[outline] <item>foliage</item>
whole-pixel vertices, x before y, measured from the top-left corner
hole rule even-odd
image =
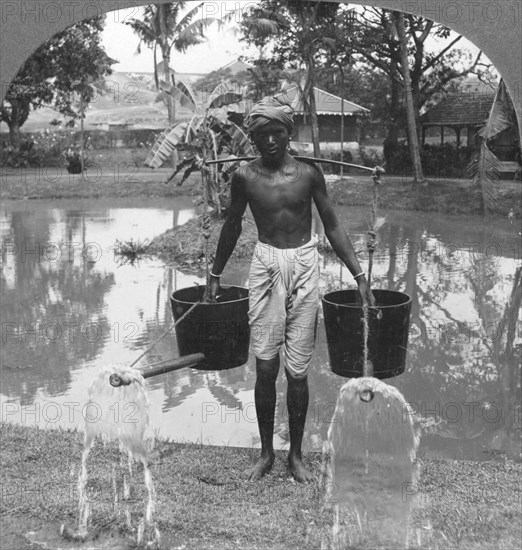
[[[344,82],[341,90],[341,81],[339,73],[339,68],[332,64],[318,68],[316,80],[318,87],[328,92],[345,98],[370,110],[370,116],[360,117],[359,122],[361,142],[367,139],[383,138],[385,134],[385,127],[384,122],[389,115],[390,81],[386,74],[381,71],[377,71],[365,63],[360,65],[343,67],[344,77]]]
[[[79,146],[75,145],[65,150],[62,154],[63,161],[66,168],[70,173],[76,174],[81,173],[86,169],[86,165],[87,157],[82,155]]]
[[[404,19],[406,36],[408,40],[408,53],[414,113],[418,132],[420,110],[426,105],[438,100],[451,83],[472,73],[482,75],[488,71],[481,64],[481,52],[467,59],[463,52],[454,47],[463,37],[452,35],[449,28],[424,18],[405,14]],[[385,119],[386,136],[384,153],[388,164],[393,164],[399,137],[399,124],[405,124],[404,95],[404,72],[401,66],[400,44],[394,11],[368,7],[359,12],[353,26],[353,32],[346,36],[347,45],[354,54],[356,60],[363,61],[376,69],[384,72],[390,80],[390,96],[387,103],[388,113]],[[428,51],[426,45],[429,39],[436,39],[440,47],[435,51]]]
[[[206,165],[207,160],[216,160],[224,157],[252,155],[254,151],[245,132],[227,116],[227,106],[242,101],[244,96],[233,87],[225,82],[220,83],[210,95],[204,110],[196,108],[196,100],[191,89],[184,83],[178,82],[176,86],[164,86],[165,91],[173,96],[181,94],[192,101],[194,114],[190,122],[183,122],[172,125],[159,136],[144,163],[153,169],[161,166],[176,149],[185,155],[168,180],[170,181],[181,173],[180,185],[194,172],[198,171],[202,174],[203,188],[201,200],[219,215],[223,213],[226,184],[232,171],[237,167],[237,163],[230,163],[219,165]],[[202,200],[207,193],[208,200]]]
[[[31,166],[41,166],[42,160],[46,157],[40,153],[42,152],[35,149],[33,141],[29,140],[24,140],[19,143],[19,147],[16,148],[9,144],[4,145],[1,149],[0,154],[0,165],[16,168],[25,168]]]
[[[340,174],[341,170],[341,166],[328,164],[323,164],[322,167],[324,174]],[[341,161],[341,151],[332,151],[321,156],[327,159],[337,161]],[[349,163],[353,163],[353,157],[351,151],[343,151],[343,161]],[[350,168],[348,167],[343,167],[343,173],[349,172]]]
[[[482,194],[482,209],[484,214],[495,210],[498,199],[498,182],[500,178],[500,161],[491,149],[494,139],[504,131],[517,125],[516,113],[503,80],[501,80],[487,121],[479,133],[481,140],[481,147],[468,166],[468,170],[476,185],[480,186]]]
[[[164,65],[163,70],[163,77],[169,84],[173,75],[170,71],[170,59],[172,47],[179,52],[184,53],[189,47],[199,44],[205,40],[204,32],[210,25],[218,20],[208,17],[197,19],[204,2],[199,4],[181,17],[181,12],[185,7],[185,1],[179,0],[167,4],[153,4],[143,7],[143,19],[132,19],[127,23],[141,39],[137,49],[139,54],[142,41],[147,46],[153,49],[154,57],[154,75],[157,89],[159,89],[159,78],[157,70],[157,46],[161,51]],[[167,93],[166,100],[169,117],[169,125],[175,121],[174,103]]]
[[[420,155],[423,168],[426,175],[431,177],[440,178],[461,178],[465,177],[472,153],[474,148],[461,146],[458,150],[454,143],[446,143],[442,145],[434,145],[426,144],[420,147]],[[386,160],[386,173],[396,175],[410,175],[413,171],[408,143],[403,142],[399,142],[394,154]]]
[[[115,62],[107,56],[101,44],[101,32],[103,28],[103,18],[93,18],[74,25],[57,34],[40,46],[24,64],[11,83],[0,108],[0,120],[8,124],[10,131],[10,141],[13,148],[18,150],[20,143],[19,129],[26,121],[31,111],[46,105],[50,105],[62,114],[73,120],[79,115],[74,105],[79,95],[85,107],[96,95],[96,84],[102,80],[104,76],[111,73],[111,64]]]
[[[1,134],[0,139],[0,166],[21,167],[34,167],[57,166],[63,163],[62,152],[74,144],[78,144],[81,137],[78,131],[70,129],[47,129],[38,132],[24,133],[19,148],[15,149],[9,143],[7,134]],[[156,130],[129,129],[121,132],[97,130],[85,130],[85,148],[91,152],[91,162],[94,158],[93,151],[103,151],[104,159],[117,155],[124,156],[132,153],[140,161],[135,164],[142,164],[147,152],[152,146],[161,132]],[[116,146],[116,140],[121,141],[123,146]]]
[[[330,9],[331,3],[322,5],[326,12],[315,24],[301,21],[291,10],[292,6],[276,0],[262,0],[250,14],[260,22],[246,20],[243,24],[243,40],[260,47],[262,59],[270,59],[271,64],[281,70],[298,69],[305,59],[304,52],[311,52],[309,44],[299,45],[299,38],[307,28],[310,32],[308,42],[314,42],[313,60],[317,75],[316,84],[327,91],[347,97],[371,110],[371,118],[363,122],[361,134],[365,137],[386,137],[385,156],[389,164],[393,164],[398,140],[405,128],[404,87],[397,30],[392,11],[363,6],[354,10],[341,5]],[[449,28],[421,17],[405,14],[405,21],[415,114],[417,121],[421,109],[439,101],[454,83],[469,74],[476,74],[481,78],[491,78],[490,67],[483,64],[481,54],[471,55],[457,48],[462,36],[452,34]],[[427,46],[435,38],[436,49],[430,51]],[[340,92],[341,70],[344,74],[344,87]],[[305,7],[315,3],[303,3],[301,13],[305,13]],[[256,24],[264,33],[256,33]]]
[[[200,78],[193,85],[194,90],[201,93],[205,96],[208,96],[221,82],[225,81],[237,89],[241,89],[251,80],[250,71],[241,71],[236,74],[232,74],[230,69],[226,68],[222,68],[211,72]]]
[[[361,158],[363,165],[369,167],[380,166],[384,165],[384,157],[380,154],[374,149],[361,146],[359,149],[359,154]]]
[[[60,131],[46,129],[39,132],[30,134],[28,138],[23,140],[18,148],[8,145],[2,147],[1,166],[26,167],[55,166],[62,164],[64,151],[75,149],[75,132],[69,129]]]
[[[311,122],[312,138],[315,156],[320,157],[319,132],[314,92],[316,68],[320,46],[328,35],[328,28],[335,25],[335,18],[340,6],[336,3],[291,0],[284,2],[280,0],[264,0],[255,7],[250,9],[244,16],[241,24],[244,40],[261,48],[271,45],[271,56],[279,67],[286,67],[302,72],[299,84],[302,94],[305,113],[310,116]]]
[[[135,240],[131,238],[130,240],[122,241],[117,238],[113,247],[116,260],[118,261],[119,265],[124,265],[128,263],[132,266],[141,259],[142,259],[147,252],[151,242],[147,239],[142,241],[139,239]]]

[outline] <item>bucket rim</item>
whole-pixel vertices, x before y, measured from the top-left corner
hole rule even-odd
[[[249,288],[237,285],[221,285],[221,289],[228,289],[235,288],[245,290],[247,291],[247,295],[244,297],[236,299],[219,302],[203,302],[184,300],[179,299],[174,296],[177,292],[190,289],[198,289],[202,287],[204,288],[207,285],[192,285],[194,286],[180,288],[173,291],[170,295],[170,300],[175,301],[181,304],[194,304],[198,303],[202,306],[214,306],[218,305],[231,304],[237,302],[242,302],[249,299],[248,292]]]
[[[369,309],[386,309],[391,308],[402,307],[411,303],[412,301],[412,297],[404,292],[392,290],[384,289],[370,289],[373,291],[385,292],[400,295],[406,298],[406,300],[398,304],[382,305],[377,305]],[[326,303],[333,306],[340,307],[356,309],[363,310],[362,305],[354,304],[341,304],[328,300],[328,296],[341,292],[348,291],[358,292],[356,289],[340,289],[338,290],[331,291],[323,295],[321,299],[323,303]]]

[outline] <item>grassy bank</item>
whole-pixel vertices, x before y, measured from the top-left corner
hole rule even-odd
[[[410,180],[395,176],[383,176],[382,181],[378,189],[380,207],[396,210],[406,210],[424,212],[438,212],[446,214],[482,215],[481,200],[481,191],[479,187],[475,186],[468,180],[452,180],[440,179],[428,181],[426,185],[415,184]],[[328,185],[330,197],[334,203],[348,205],[357,205],[370,207],[372,200],[372,183],[369,177],[350,176],[342,180],[331,181]],[[522,182],[514,183],[500,182],[497,186],[495,202],[495,212],[491,214],[498,217],[505,217],[512,209],[514,217],[518,218],[522,217]]]
[[[153,239],[146,253],[157,257],[166,263],[174,265],[187,271],[198,271],[204,268],[205,240],[202,235],[201,220],[196,217],[182,225],[169,230]],[[257,240],[257,230],[252,221],[244,221],[242,232],[229,262],[236,262],[251,258]],[[223,219],[211,219],[209,245],[209,251],[212,256],[215,252],[223,223]]]
[[[184,194],[191,194],[198,180],[195,176],[181,186],[171,183],[166,185],[165,182],[171,174],[171,170],[167,168],[154,170],[137,166],[116,164],[112,166],[107,165],[101,166],[97,169],[89,169],[82,175],[73,175],[60,168],[22,169],[0,168],[0,199],[5,200],[30,199],[93,198],[146,197],[174,197]]]
[[[0,168],[0,199],[30,199],[124,197],[173,197],[194,192],[200,177],[194,174],[180,187],[174,183],[164,184],[171,172],[169,167],[153,170],[129,163],[116,163],[112,165],[102,165],[96,170],[91,168],[83,175],[70,175],[62,169],[47,168],[26,170],[6,168]],[[448,180],[440,179],[429,181],[426,186],[414,185],[411,180],[393,176],[384,176],[379,188],[380,206],[389,209],[469,215],[481,215],[480,189],[473,185],[467,180]],[[333,203],[369,207],[372,199],[372,182],[370,177],[349,174],[342,179],[329,179],[328,186]],[[500,182],[496,195],[494,216],[504,217],[512,210],[515,217],[522,218],[522,183]]]
[[[146,251],[146,255],[153,255],[168,264],[173,265],[183,270],[202,273],[205,264],[204,259],[205,244],[201,228],[201,219],[192,219],[182,225],[169,230],[153,239]],[[255,246],[258,241],[257,229],[250,216],[244,220],[242,231],[231,257],[228,263],[240,263],[246,260],[250,261]],[[211,219],[209,245],[211,257],[210,266],[212,266],[213,258],[223,224],[223,219]],[[336,256],[327,240],[318,244],[318,250],[324,255]]]
[[[260,482],[245,482],[240,473],[255,460],[257,450],[182,444],[156,439],[151,452],[151,467],[156,489],[156,522],[162,536],[162,548],[214,549],[307,549],[320,548],[332,525],[331,499],[326,496],[321,476],[323,456],[309,453],[304,459],[319,480],[313,484],[303,485],[294,483],[287,473],[283,453],[279,452],[273,471]],[[417,547],[430,547],[436,549],[518,549],[522,525],[519,487],[522,465],[503,461],[481,462],[426,460],[422,462],[420,482],[415,491],[419,504],[412,517],[412,530]],[[45,430],[2,424],[0,453],[1,479],[3,490],[1,548],[37,549],[24,535],[29,531],[46,532],[55,537],[62,522],[73,528],[77,517],[78,497],[76,487],[81,458],[82,434],[72,431]],[[146,498],[141,465],[135,465],[127,500],[122,498],[120,454],[116,446],[98,444],[91,453],[88,464],[93,526],[100,531],[100,537],[132,537],[125,516],[125,509],[131,514],[131,525],[136,526],[144,513]],[[115,494],[121,502],[115,506]]]

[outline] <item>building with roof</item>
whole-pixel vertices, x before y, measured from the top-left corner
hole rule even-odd
[[[477,147],[479,143],[478,131],[487,120],[495,98],[495,93],[461,93],[447,97],[420,117],[422,132],[422,143],[426,142],[426,132],[428,128],[437,127],[440,133],[440,143],[444,145],[448,130],[455,133],[457,149],[464,145]]]
[[[429,110],[421,117],[422,141],[424,146],[426,139],[426,133],[429,128],[438,127],[440,134],[440,145],[444,144],[447,137],[454,138],[444,131],[448,129],[455,133],[457,150],[465,145],[476,151],[480,148],[482,141],[480,131],[485,125],[494,107],[496,94],[487,92],[482,93],[462,92],[458,94],[449,96]],[[521,152],[519,140],[519,132],[515,117],[513,115],[513,123],[490,138],[487,143],[489,149],[497,159],[501,179],[511,179],[520,180],[522,171]]]
[[[237,74],[248,70],[253,68],[254,66],[240,59],[236,59],[217,69],[219,71],[228,71],[230,75],[237,75]]]
[[[319,141],[332,149],[340,148],[341,142],[341,133],[343,133],[343,142],[353,144],[357,149],[360,136],[359,123],[360,117],[369,114],[369,110],[350,101],[315,87],[314,92],[319,129]],[[292,106],[295,112],[294,132],[292,138],[296,145],[303,145],[306,149],[312,144],[312,132],[310,119],[305,113],[302,90],[295,86],[274,96],[279,100]],[[344,129],[341,131],[341,120],[344,120]]]

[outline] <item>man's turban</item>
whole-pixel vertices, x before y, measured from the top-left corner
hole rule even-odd
[[[251,133],[271,121],[277,121],[282,123],[287,127],[289,132],[292,132],[294,123],[293,119],[294,111],[292,107],[279,101],[275,98],[271,97],[266,97],[255,104],[246,119],[245,122],[248,132]]]

